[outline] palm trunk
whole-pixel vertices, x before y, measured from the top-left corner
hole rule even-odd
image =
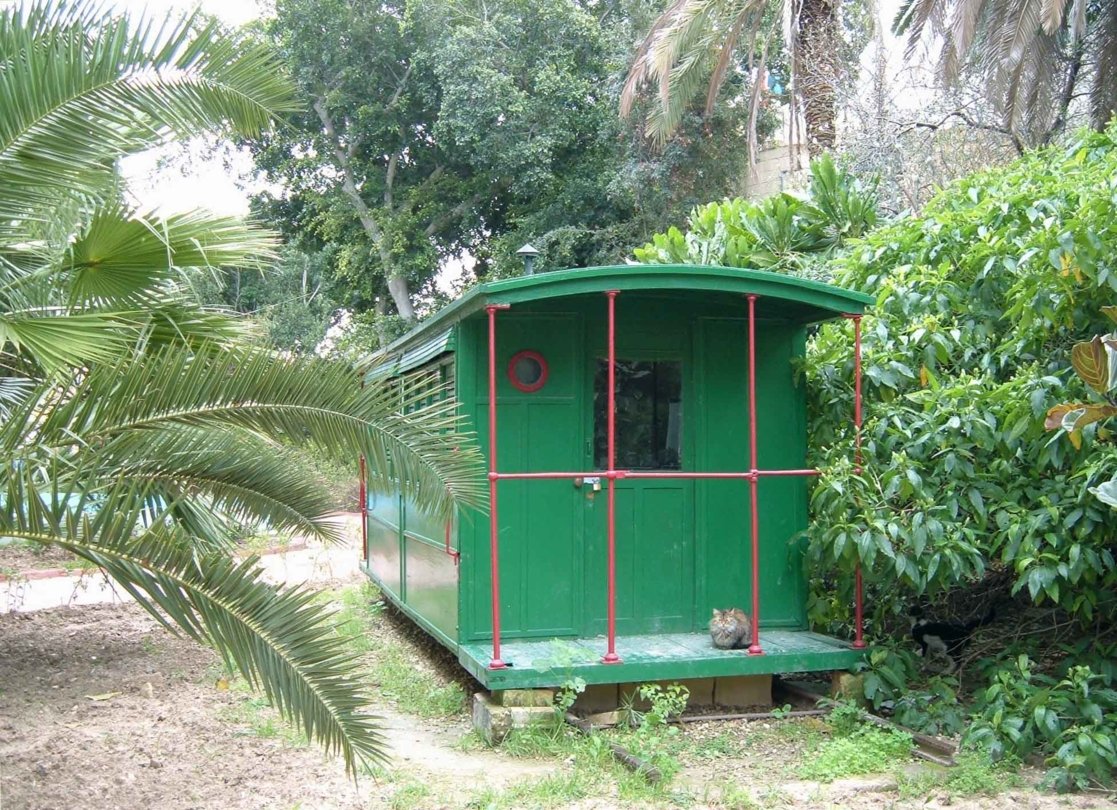
[[[838,7],[837,0],[796,0],[796,14],[795,47],[798,66],[797,84],[804,115],[808,154],[813,158],[834,148],[836,138],[836,85],[839,57]]]

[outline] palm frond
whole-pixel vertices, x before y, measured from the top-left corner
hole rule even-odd
[[[137,215],[113,202],[99,209],[81,234],[71,243],[64,270],[70,287],[70,304],[94,304],[117,309],[158,302],[157,292],[185,268],[231,266],[258,269],[275,256],[276,237],[233,217],[216,216],[198,211],[161,218]]]
[[[327,607],[316,601],[314,592],[297,588],[277,588],[262,582],[256,556],[239,563],[221,554],[200,555],[177,529],[159,522],[141,529],[149,492],[133,483],[121,482],[102,492],[98,507],[92,514],[65,505],[66,499],[37,496],[26,475],[7,475],[7,499],[0,503],[0,534],[63,548],[101,567],[165,627],[181,629],[192,638],[210,644],[300,730],[332,752],[340,753],[350,774],[355,775],[361,766],[384,760],[387,754],[375,717],[362,712],[372,697],[354,676],[357,664]]]
[[[621,92],[619,108],[621,118],[628,118],[639,92],[649,81],[651,74],[650,52],[653,45],[664,29],[668,26],[674,15],[688,0],[673,0],[662,14],[658,17],[637,49],[632,64]]]
[[[114,362],[130,348],[131,342],[128,337],[129,326],[138,329],[138,324],[129,322],[126,315],[119,313],[71,313],[59,308],[47,308],[39,310],[0,311],[0,350],[27,356],[49,373],[91,362]]]
[[[0,234],[29,218],[44,217],[45,207],[57,201],[58,194],[96,187],[104,176],[112,174],[116,157],[163,142],[168,136],[227,126],[250,135],[269,125],[275,114],[294,109],[293,92],[272,52],[265,46],[223,31],[215,22],[203,23],[196,14],[174,23],[169,16],[157,30],[148,19],[132,24],[127,18],[99,17],[78,7],[54,11],[44,2],[0,8],[0,53],[7,55],[0,77],[0,217]]]
[[[211,430],[242,429],[296,443],[313,443],[339,458],[366,456],[371,485],[385,492],[399,486],[421,506],[444,517],[460,506],[482,506],[485,495],[482,458],[472,435],[462,432],[456,403],[450,398],[405,414],[399,413],[400,391],[387,385],[361,387],[349,368],[313,358],[281,358],[263,351],[199,351],[194,357],[170,350],[93,369],[76,384],[72,397],[46,415],[38,429],[41,443],[63,444],[80,435],[88,443],[112,441],[119,436],[138,431],[160,431],[182,426]]]
[[[177,426],[167,428],[122,433],[108,442],[77,453],[75,462],[85,469],[98,470],[100,476],[149,483],[169,509],[174,508],[190,526],[193,534],[218,547],[228,536],[227,526],[223,520],[205,521],[191,509],[191,504],[202,503],[204,513],[215,512],[245,524],[261,524],[334,542],[340,539],[333,503],[324,481],[305,464],[305,459],[278,442],[243,429],[212,430]]]

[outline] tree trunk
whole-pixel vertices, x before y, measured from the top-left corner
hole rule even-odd
[[[388,289],[399,314],[406,322],[414,321],[415,315],[410,299],[407,278],[399,274],[398,276],[382,231],[359,192],[349,157],[342,145],[332,118],[327,109],[323,98],[317,98],[314,102],[313,106],[333,147],[338,166],[342,173],[343,189],[353,204],[362,227],[379,252],[387,282]]]
[[[809,155],[813,158],[834,148],[836,137],[836,84],[839,67],[839,54],[838,7],[837,0],[797,0],[795,41],[798,93],[801,99],[805,124],[806,144]]]

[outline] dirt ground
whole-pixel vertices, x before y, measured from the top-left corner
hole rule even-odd
[[[247,730],[233,718],[245,694],[220,687],[216,655],[190,642],[171,636],[134,605],[66,608],[0,616],[0,806],[6,810],[66,808],[101,810],[150,807],[243,810],[250,808],[352,808],[469,806],[470,796],[487,787],[498,789],[563,773],[566,762],[516,759],[488,750],[463,750],[459,742],[469,730],[469,719],[420,720],[394,712],[382,713],[396,769],[353,785],[337,760],[326,760],[316,748],[300,745],[283,732],[267,737]],[[782,782],[778,796],[766,806],[825,807],[898,807],[886,784],[861,780],[822,788],[812,783]],[[935,796],[904,806],[998,808],[1009,802],[1021,808],[1112,807],[1107,801],[1085,797],[1066,798],[1027,792],[999,798],[939,801]],[[747,762],[713,762],[680,775],[701,807],[702,783],[732,775],[747,776]],[[729,724],[693,724],[693,735],[721,733]],[[607,798],[576,804],[580,808],[626,806]],[[431,789],[427,797],[409,801],[407,790],[418,784]],[[775,749],[756,753],[770,765],[785,753]],[[779,783],[778,767],[764,775]],[[743,723],[735,733],[749,734]]]
[[[216,686],[220,670],[215,653],[169,634],[141,610],[132,605],[67,608],[0,616],[0,806],[5,810],[178,808],[300,808],[344,809],[388,806],[398,788],[396,777],[363,778],[357,787],[347,780],[340,762],[326,759],[316,748],[293,745],[282,736],[263,738],[224,720],[244,696]],[[410,779],[502,787],[512,780],[547,774],[555,765],[512,761],[489,751],[464,753],[453,746],[468,730],[468,720],[434,721],[381,713],[398,769]]]

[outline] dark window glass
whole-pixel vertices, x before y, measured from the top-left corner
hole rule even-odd
[[[543,369],[541,364],[538,359],[529,355],[518,357],[513,367],[513,374],[518,381],[525,386],[533,386],[537,384],[541,378],[543,373]]]
[[[666,361],[618,360],[616,364],[616,469],[648,469],[673,470],[681,467],[681,361]],[[607,449],[608,365],[607,360],[598,360],[594,385],[595,467],[606,470],[608,460]]]

